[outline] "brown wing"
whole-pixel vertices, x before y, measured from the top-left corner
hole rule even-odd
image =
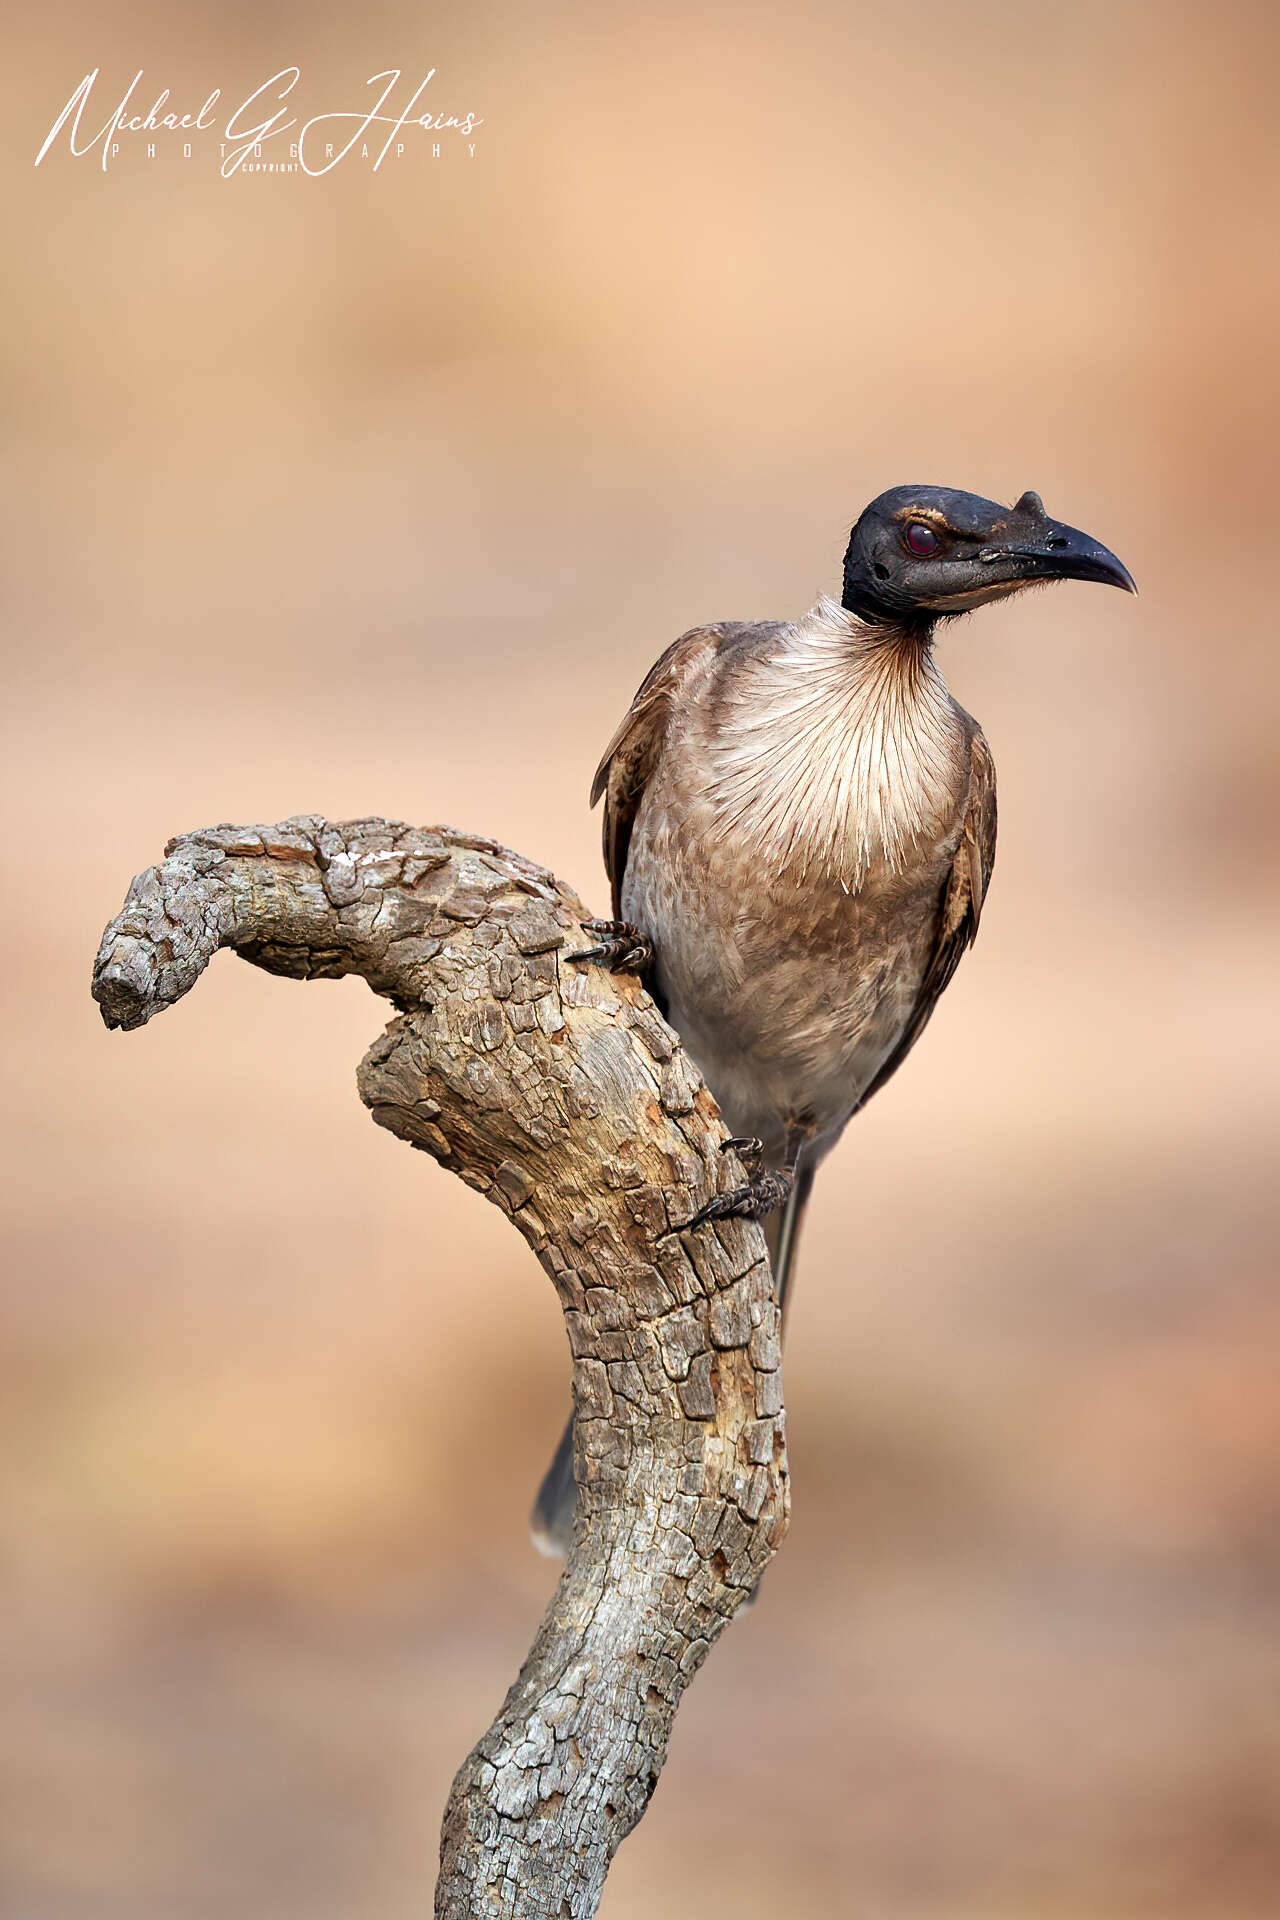
[[[620,898],[633,823],[648,781],[660,758],[674,701],[696,665],[736,629],[729,624],[695,628],[675,641],[651,668],[604,753],[591,787],[591,803],[593,807],[604,793],[603,834],[604,861],[612,887],[613,913],[621,916]]]
[[[987,742],[975,723],[971,741],[971,776],[963,829],[953,864],[941,894],[935,942],[918,998],[899,1042],[867,1089],[863,1103],[879,1090],[901,1064],[923,1030],[966,949],[973,943],[994,863],[997,826],[995,772]]]

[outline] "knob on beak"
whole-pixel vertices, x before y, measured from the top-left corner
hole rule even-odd
[[[985,565],[998,566],[1011,577],[1029,580],[1077,579],[1108,584],[1135,594],[1138,590],[1130,572],[1113,552],[1082,530],[1048,519],[1036,494],[1028,492],[1020,498],[1013,512],[1040,521],[1028,538],[990,544],[979,551],[978,560]]]

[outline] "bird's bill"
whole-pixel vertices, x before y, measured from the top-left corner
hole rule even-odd
[[[984,547],[977,556],[980,566],[991,569],[992,581],[1005,580],[1030,583],[1034,581],[1081,580],[1111,585],[1134,594],[1138,591],[1132,576],[1117,556],[1094,538],[1076,528],[1047,519],[1031,540],[1008,543],[993,543]]]

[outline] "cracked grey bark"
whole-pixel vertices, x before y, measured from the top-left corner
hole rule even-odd
[[[214,828],[171,841],[162,864],[137,877],[100,947],[92,986],[108,1027],[135,1028],[180,999],[223,945],[270,971],[304,979],[359,973],[400,1011],[359,1067],[358,1090],[377,1122],[433,1156],[509,1214],[553,1281],[564,1312],[573,1362],[578,1519],[570,1556],[524,1666],[495,1720],[457,1773],[444,1818],[436,1915],[576,1920],[595,1913],[612,1853],[642,1815],[660,1770],[681,1693],[769,1561],[787,1521],[787,1479],[776,1310],[760,1227],[742,1220],[678,1231],[710,1193],[742,1176],[719,1152],[725,1135],[715,1104],[673,1034],[634,978],[567,963],[588,910],[546,871],[482,838],[371,819],[339,824],[304,816],[271,828]]]

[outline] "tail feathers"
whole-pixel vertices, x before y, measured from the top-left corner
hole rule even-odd
[[[573,1419],[571,1415],[538,1491],[530,1517],[530,1529],[535,1547],[547,1557],[560,1558],[567,1556],[577,1508],[577,1491],[574,1473],[573,1437]]]
[[[795,1170],[790,1193],[782,1208],[765,1222],[765,1233],[773,1276],[774,1288],[784,1326],[790,1288],[794,1275],[800,1236],[816,1169],[812,1163],[801,1159]]]

